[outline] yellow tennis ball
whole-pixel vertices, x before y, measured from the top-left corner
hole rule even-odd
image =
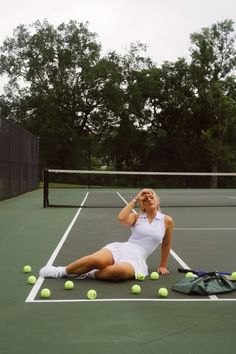
[[[152,280],[156,280],[159,279],[159,273],[154,271],[154,273],[153,271],[150,275],[150,277]]]
[[[97,293],[94,289],[90,289],[87,293],[87,298],[91,300],[96,299],[97,295]]]
[[[51,294],[51,291],[47,288],[43,288],[45,289],[42,289],[40,294],[42,298],[49,298]]]
[[[187,272],[185,276],[187,277],[185,278],[189,278],[194,277],[194,274],[191,272]]]
[[[236,272],[233,272],[230,277],[231,280],[235,281],[236,279]]]
[[[132,286],[131,289],[132,294],[140,294],[141,292],[141,287],[138,285],[136,284]]]
[[[136,278],[138,279],[136,280],[143,281],[145,280],[145,275],[141,273],[138,273]]]
[[[25,273],[29,273],[33,270],[32,269],[30,265],[25,265],[23,268],[23,272]]]
[[[36,278],[36,277],[32,275],[28,277],[27,282],[27,283],[31,285],[35,284],[37,279]]]
[[[73,281],[68,280],[68,281],[65,282],[64,287],[65,289],[69,290],[74,288],[74,284]]]
[[[159,296],[164,298],[168,296],[168,290],[165,288],[161,288],[158,290],[158,294]]]

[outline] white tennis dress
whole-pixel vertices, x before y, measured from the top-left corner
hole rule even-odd
[[[146,261],[149,255],[153,253],[162,241],[165,234],[165,224],[164,219],[165,215],[158,211],[154,219],[150,223],[146,214],[147,213],[141,213],[138,219],[131,229],[132,233],[130,237],[127,242],[114,242],[107,245],[102,248],[108,249],[112,252],[115,263],[121,262],[125,262],[129,263],[133,266],[135,273],[135,277],[139,272],[145,275],[148,275],[148,267]]]

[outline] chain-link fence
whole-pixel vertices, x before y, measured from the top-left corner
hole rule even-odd
[[[39,157],[39,145],[38,138],[34,136],[24,129],[0,117],[0,200],[3,199],[13,197],[22,193],[36,189],[39,181],[38,175]]]
[[[210,152],[206,147],[201,139],[196,140],[184,139],[175,139],[167,137],[157,137],[125,138],[111,135],[106,137],[82,136],[74,138],[44,137],[40,137],[40,163],[42,168],[95,170],[134,171],[149,171],[194,172],[236,172],[236,141],[225,141],[224,152],[215,157],[210,153],[220,150],[218,141],[215,146],[212,145]]]

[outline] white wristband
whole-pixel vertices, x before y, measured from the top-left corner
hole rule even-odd
[[[135,198],[130,202],[133,202],[135,205],[137,202],[137,200]]]

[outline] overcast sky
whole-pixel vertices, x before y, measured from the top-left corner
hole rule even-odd
[[[115,50],[122,54],[128,47],[131,42],[139,41],[147,45],[147,53],[159,66],[164,60],[175,61],[179,57],[188,57],[190,44],[189,35],[194,32],[199,32],[202,27],[207,27],[218,21],[233,19],[236,29],[236,0],[0,0],[0,45],[6,37],[12,36],[14,28],[20,24],[30,24],[38,20],[48,19],[49,23],[56,25],[71,20],[76,20],[80,22],[89,22],[89,30],[98,34],[97,41],[101,43],[104,55],[110,50]],[[0,94],[2,91],[3,79],[0,78]]]

